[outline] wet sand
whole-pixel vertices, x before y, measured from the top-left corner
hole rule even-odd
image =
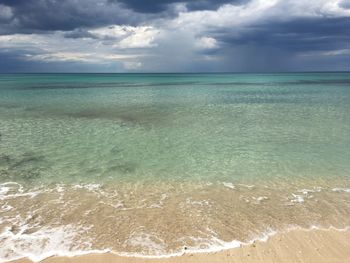
[[[149,259],[129,257],[122,257],[111,253],[101,254],[94,254],[72,257],[52,257],[42,261],[45,263],[108,263],[116,262],[135,263],[183,263],[208,262],[212,263],[219,262],[304,262],[310,263],[311,262],[319,263],[326,262],[350,262],[350,230],[343,231],[333,230],[291,230],[290,232],[278,234],[270,238],[265,242],[259,241],[252,244],[233,249],[212,253],[205,253],[193,254],[187,253],[182,256],[160,259]],[[24,259],[22,260],[14,261],[14,263],[28,263],[32,261]]]

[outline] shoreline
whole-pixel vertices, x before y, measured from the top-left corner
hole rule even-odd
[[[334,228],[326,229],[312,229],[297,229],[291,230],[271,236],[266,240],[255,241],[250,244],[240,246],[236,248],[226,249],[216,252],[201,252],[197,253],[187,252],[182,255],[158,258],[123,256],[111,252],[103,253],[92,253],[70,257],[66,256],[53,256],[40,261],[44,263],[87,263],[112,262],[139,263],[169,263],[214,262],[279,262],[350,262],[350,229],[338,230]],[[31,263],[31,260],[25,258],[8,262],[17,263]]]

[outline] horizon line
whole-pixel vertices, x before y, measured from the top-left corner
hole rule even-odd
[[[314,71],[312,70],[308,71],[239,71],[215,72],[209,71],[211,72],[0,72],[0,75],[11,74],[285,74],[289,73],[293,74],[298,73],[350,73],[350,70],[335,70],[337,71],[327,70],[323,71],[317,70]]]

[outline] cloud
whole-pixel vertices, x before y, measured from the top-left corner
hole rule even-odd
[[[340,2],[340,6],[345,9],[350,9],[350,1],[348,0],[344,0]]]
[[[82,38],[88,38],[97,39],[97,36],[87,30],[79,28],[72,31],[70,31],[64,34],[64,37],[67,38],[71,38],[75,39]]]
[[[206,0],[190,0],[186,1],[180,0],[156,0],[152,1],[134,0],[83,0],[85,1],[72,0],[0,0],[0,18],[11,19],[10,23],[2,26],[0,33],[4,34],[15,33],[31,33],[34,31],[50,31],[54,30],[69,31],[80,28],[97,27],[106,26],[111,24],[126,25],[137,25],[148,21],[151,19],[162,17],[175,17],[179,11],[190,10],[215,10],[224,4],[231,4],[238,5],[243,4],[245,0],[218,0],[214,1]]]
[[[92,38],[103,40],[105,44],[110,44],[117,48],[125,49],[130,48],[146,48],[156,46],[154,42],[155,38],[160,32],[159,30],[151,26],[128,26],[110,25],[112,26],[98,28],[88,31],[84,31],[83,37],[87,35]]]
[[[4,53],[11,54],[12,60],[22,60],[24,65],[28,65],[32,62],[48,63],[59,62],[64,62],[84,64],[90,64],[91,67],[95,66],[99,68],[104,68],[109,64],[119,63],[121,65],[127,61],[133,61],[139,57],[143,57],[147,54],[141,53],[142,54],[115,49],[113,45],[105,45],[101,42],[97,45],[95,37],[91,38],[67,38],[65,32],[57,32],[49,35],[42,35],[38,34],[32,35],[24,34],[6,35],[0,36],[0,51],[3,51],[0,57],[5,56],[10,57]],[[86,33],[93,34],[88,32]],[[123,67],[118,68],[122,69]]]
[[[219,39],[228,45],[248,45],[267,46],[285,49],[291,51],[301,51],[337,48],[340,46],[344,46],[350,43],[350,17],[332,18],[306,18],[276,23],[273,21],[267,21],[258,25],[246,26],[238,35],[230,29],[212,33]]]
[[[0,4],[0,21],[5,22],[9,21],[11,20],[13,16],[12,9],[10,7]]]
[[[191,11],[194,10],[214,10],[224,4],[240,4],[244,2],[239,0],[217,0],[213,1],[209,0],[190,0],[186,1],[182,0],[154,0],[150,1],[138,0],[108,0],[113,3],[118,2],[123,3],[126,7],[131,9],[137,12],[144,13],[158,13],[164,11],[173,5],[180,3],[185,3],[186,9]]]
[[[154,42],[156,35],[160,32],[151,27],[137,27],[129,36],[121,40],[116,46],[122,48],[145,48],[157,46]]]
[[[218,45],[216,39],[212,37],[201,37],[195,42],[195,46],[199,48],[200,49],[213,49],[218,47]]]
[[[151,1],[129,0],[0,0],[0,59],[19,64],[18,70],[29,66],[33,69],[42,70],[44,64],[53,71],[64,68],[65,63],[70,70],[73,64],[83,70],[91,70],[140,71],[269,71],[315,69],[350,69],[350,9],[349,0],[241,0],[237,1],[221,0],[214,1],[204,0],[159,0]]]
[[[127,9],[123,9],[119,3],[110,3],[106,0],[83,0],[85,1],[69,0],[0,0],[2,7],[10,8],[13,15],[11,23],[4,25],[0,32],[1,34],[20,33],[30,33],[40,31],[50,31],[57,30],[68,31],[83,27],[91,27],[102,26],[110,24],[135,24],[144,19],[142,15],[134,15],[132,11]]]
[[[88,72],[122,72],[124,69],[122,63],[117,62],[101,64],[97,66],[93,63],[82,63],[79,61],[71,61],[53,60],[49,61],[45,60],[36,60],[27,58],[27,53],[16,50],[0,50],[0,72],[5,73],[19,72],[30,73],[42,72],[46,73],[53,72],[67,72],[71,73]]]

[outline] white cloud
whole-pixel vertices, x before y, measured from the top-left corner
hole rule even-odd
[[[85,39],[80,38],[76,39],[72,38],[65,38],[63,32],[58,32],[49,35],[31,34],[26,34],[6,35],[0,36],[0,49],[7,50],[21,50],[25,60],[39,61],[52,62],[57,61],[61,62],[64,61],[88,63],[103,64],[114,62],[122,62],[133,61],[137,58],[145,56],[146,54],[139,52],[128,52],[120,50],[116,50],[112,45],[104,45],[100,43],[104,40],[92,39]]]
[[[117,44],[116,43],[116,47],[123,48],[147,48],[157,46],[154,42],[155,38],[159,33],[160,32],[152,27],[148,27],[144,26],[142,27],[135,27],[132,33],[127,37],[122,40]]]
[[[30,54],[26,55],[27,59],[29,60],[50,61],[77,61],[93,63],[99,62],[95,59],[94,60],[92,55],[88,53],[70,52],[53,52],[55,53],[36,54],[34,55]]]
[[[216,39],[211,37],[201,37],[195,41],[195,46],[199,49],[213,49],[218,47],[218,45]]]
[[[93,30],[89,30],[88,32],[96,36],[97,38],[105,40],[110,40],[110,44],[111,42],[115,48],[120,48],[124,49],[133,48],[147,48],[157,46],[154,42],[156,37],[161,31],[151,26],[127,26],[113,25],[111,26],[98,28]]]
[[[36,54],[34,55],[30,54],[26,55],[27,59],[31,60],[48,61],[74,61],[78,62],[97,63],[102,64],[107,63],[113,61],[122,61],[130,59],[133,59],[140,56],[134,55],[112,54],[89,53],[77,52],[51,52],[53,53]]]
[[[176,19],[172,21],[172,27],[191,28],[197,30],[203,30],[208,27],[223,27],[246,24],[247,23],[259,20],[261,18],[272,8],[277,4],[278,4],[278,0],[253,0],[244,5],[231,5],[229,4],[221,6],[219,9],[211,11],[200,11],[186,12],[180,13]]]
[[[171,21],[170,26],[172,28],[191,29],[197,32],[201,32],[211,27],[219,28],[236,27],[238,30],[240,26],[254,24],[273,19],[283,21],[303,17],[327,17],[350,16],[350,9],[345,8],[342,4],[342,0],[309,0],[305,1],[285,0],[253,0],[243,5],[234,5],[228,4],[221,6],[220,9],[208,11],[209,10],[188,12],[180,12],[178,17]]]

